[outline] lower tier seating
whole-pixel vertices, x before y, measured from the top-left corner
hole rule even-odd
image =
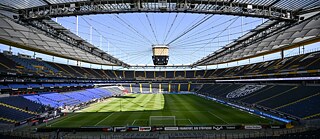
[[[10,119],[16,121],[20,121],[25,120],[29,118],[34,117],[35,115],[25,112],[14,109],[4,106],[0,105],[0,112],[1,110],[0,117],[2,117],[8,119]]]
[[[280,111],[304,119],[315,118],[320,116],[320,86],[313,86],[291,85],[264,85],[261,89],[261,87],[252,92],[253,88],[258,88],[256,87],[248,87],[248,85],[236,84],[204,84],[198,91],[198,93],[215,97],[221,97],[226,99],[230,99],[250,104],[254,106],[258,105],[270,108],[271,109]],[[246,88],[252,90],[245,90]],[[255,86],[260,86],[259,84]]]

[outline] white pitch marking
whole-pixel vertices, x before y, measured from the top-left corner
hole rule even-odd
[[[133,126],[136,121],[135,119],[132,124]]]
[[[193,122],[189,119],[188,119],[191,124],[193,125]]]
[[[76,116],[77,115],[79,115],[77,113],[71,116],[56,122],[49,125],[51,126],[55,124],[59,123],[66,120]]]
[[[221,120],[227,124],[230,124],[218,116],[209,111],[207,112]]]
[[[112,113],[100,121],[96,124],[94,125],[96,126],[108,118],[114,114],[115,113]]]

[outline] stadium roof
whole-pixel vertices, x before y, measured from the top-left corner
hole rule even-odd
[[[231,3],[236,5],[239,4],[244,4],[248,5],[249,4],[253,5],[264,6],[270,8],[277,8],[286,10],[291,11],[295,11],[300,10],[307,9],[319,6],[320,1],[316,0],[213,0],[212,3],[221,2],[227,3]],[[26,0],[19,0],[15,1],[11,0],[2,0],[0,3],[5,6],[11,7],[17,9],[25,9],[37,7],[53,5],[69,3],[83,3],[87,2],[92,3],[102,3],[108,0],[93,0],[95,1],[89,0],[34,0],[30,1]],[[123,1],[118,1],[121,2],[133,2],[135,1],[121,0]],[[203,3],[208,2],[207,0],[200,0],[198,1]],[[192,2],[192,0],[190,0],[186,2]],[[174,0],[172,1],[169,2],[175,2]]]
[[[215,52],[196,62],[195,65],[208,65],[212,64],[225,63],[258,56],[281,51],[299,46],[301,46],[319,41],[320,37],[320,16],[319,14],[306,20],[293,24],[286,25],[286,23],[275,21],[270,20],[259,26],[253,30],[244,35],[237,40],[220,49]],[[262,32],[259,30],[264,30]]]
[[[269,20],[245,33],[243,36],[239,35],[231,43],[227,43],[221,48],[209,53],[204,53],[203,58],[193,63],[192,66],[209,65],[229,62],[271,53],[306,44],[315,42],[319,40],[319,14],[309,18],[299,17],[303,14],[314,12],[318,12],[320,8],[320,0],[215,0],[211,1],[205,0],[172,1],[160,0],[156,2],[150,1],[116,0],[117,1],[101,0],[34,0],[30,1],[20,0],[2,0],[0,3],[0,10],[12,12],[14,16],[0,15],[1,31],[0,42],[6,44],[34,51],[76,60],[99,64],[110,65],[116,65],[126,67],[134,66],[129,64],[120,57],[113,56],[108,52],[88,42],[83,38],[50,19],[56,17],[63,17],[79,15],[104,14],[141,12],[156,12],[199,13],[206,15],[203,20],[199,20],[180,34],[166,43],[170,46],[190,32],[205,22],[210,20],[211,16],[216,14],[229,15],[264,18]],[[212,43],[212,41],[208,41],[200,48],[207,47],[207,43]],[[117,16],[118,20],[123,20]],[[149,25],[151,23],[147,17]],[[130,29],[130,24],[123,23],[129,26]],[[235,21],[229,20],[233,23]],[[153,32],[152,25],[150,25]],[[228,26],[224,31],[230,27]]]
[[[19,24],[4,15],[0,15],[0,42],[5,44],[12,45],[17,47],[42,53],[57,56],[74,60],[84,61],[86,62],[99,64],[110,65],[117,65],[126,66],[126,64],[122,62],[102,51],[98,49],[94,46],[68,30],[62,26],[51,20],[33,21],[35,25],[36,24],[45,24],[48,26],[43,26],[42,30],[36,29],[31,26],[27,26],[24,24]],[[47,34],[49,33],[43,30],[50,30],[50,28],[55,31],[51,34]]]

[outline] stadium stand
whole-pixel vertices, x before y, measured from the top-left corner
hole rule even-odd
[[[155,71],[156,77],[157,78],[165,78],[166,76],[165,75],[165,71]]]
[[[1,112],[0,117],[2,117],[8,119],[13,120],[13,122],[19,121],[26,120],[35,116],[37,116],[33,113],[30,113],[30,112],[19,109],[17,109],[14,107],[4,104],[0,103],[1,104],[0,106],[0,110]]]
[[[124,71],[125,75],[124,78],[130,80],[134,79],[134,75],[133,71]]]
[[[40,112],[44,111],[43,106],[43,105],[35,103],[22,97],[23,96],[13,96],[9,97],[4,97],[0,98],[0,102],[6,104],[23,109],[27,111]]]
[[[94,88],[71,92],[58,93],[56,92],[43,92],[35,94],[31,94],[19,96],[15,96],[1,97],[0,100],[0,111],[1,109],[0,118],[0,123],[14,123],[31,118],[41,113],[46,112],[47,108],[61,108],[65,106],[74,106],[86,103],[93,101],[97,99],[113,97],[111,96],[116,95],[120,95],[124,92],[117,87],[108,87],[104,88]],[[37,86],[39,85],[29,84],[32,86]]]
[[[135,73],[135,78],[146,78],[145,73],[145,71],[134,71]]]
[[[174,71],[174,75],[176,75],[173,77],[178,78],[186,78],[186,77],[185,73],[186,75],[185,71]]]
[[[195,77],[199,78],[203,78],[206,72],[207,71],[199,70],[194,71],[196,72]]]
[[[268,61],[246,65],[227,68],[221,69],[205,70],[189,71],[145,71],[117,71],[93,69],[67,65],[43,61],[30,58],[20,58],[17,56],[6,56],[1,53],[0,58],[1,56],[0,63],[1,63],[0,70],[3,72],[9,71],[18,73],[22,71],[33,73],[41,74],[61,77],[63,76],[68,77],[77,77],[93,79],[120,79],[124,80],[129,79],[139,78],[144,79],[153,79],[154,77],[159,78],[172,78],[177,77],[178,79],[195,78],[222,78],[220,77],[228,78],[232,77],[234,78],[238,77],[254,75],[265,76],[266,73],[272,76],[276,76],[280,73],[289,74],[305,74],[318,73],[316,69],[319,69],[319,52],[314,52],[295,56],[287,57],[283,59]]]
[[[15,72],[13,71],[19,72],[19,70],[17,68],[18,65],[14,62],[12,61],[8,58],[2,53],[0,53],[0,61],[1,59],[0,64],[1,62],[0,67],[0,71],[5,71],[3,72],[7,71],[11,71]]]
[[[195,72],[197,71],[186,71],[186,78],[195,78]]]
[[[104,71],[107,75],[107,76],[111,78],[111,79],[115,79],[118,78],[115,72],[110,70],[106,70]]]
[[[297,85],[299,86],[285,85],[258,85],[226,84],[204,84],[198,91],[199,93],[215,97],[220,98],[232,99],[237,101],[242,102],[256,106],[258,105],[275,110],[278,110],[285,113],[304,119],[310,118],[319,117],[319,110],[315,106],[320,104],[318,100],[319,99],[320,87],[318,86],[305,86]]]
[[[320,111],[318,107],[320,103],[320,100],[319,93],[316,93],[316,94],[303,98],[300,99],[289,103],[281,106],[277,108],[275,108],[279,110],[289,114],[298,116],[299,117],[306,119],[315,118],[319,117],[319,115]]]
[[[180,90],[177,91],[188,91],[188,84],[180,84]]]
[[[155,78],[154,73],[155,75],[154,71],[146,71],[146,78]]]
[[[125,76],[123,72],[124,71],[117,71],[119,70],[114,71],[114,72],[118,78],[122,77],[120,78],[125,78]]]

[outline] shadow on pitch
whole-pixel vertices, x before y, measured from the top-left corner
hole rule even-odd
[[[117,96],[113,98],[131,98],[132,99],[137,97],[131,96]]]

